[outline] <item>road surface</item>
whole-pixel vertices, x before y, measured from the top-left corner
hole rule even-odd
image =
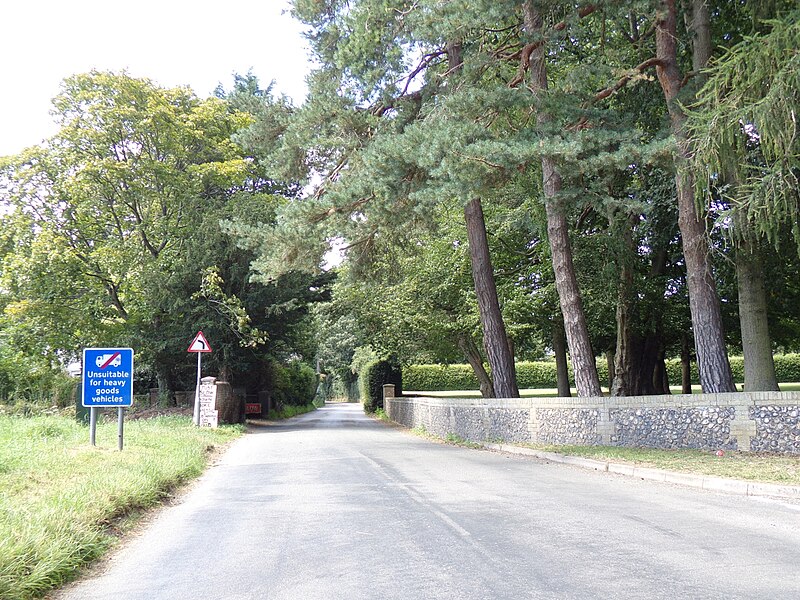
[[[436,599],[674,598],[800,598],[800,506],[788,502],[727,495],[639,480],[531,459],[435,443],[365,417],[359,404],[336,404],[277,425],[260,428],[236,442],[180,503],[167,508],[111,558],[99,573],[55,594],[58,600]]]

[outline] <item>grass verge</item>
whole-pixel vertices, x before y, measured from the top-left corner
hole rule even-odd
[[[714,452],[698,450],[669,450],[599,446],[567,446],[525,445],[538,450],[593,459],[602,461],[633,464],[638,466],[721,477],[789,485],[800,485],[800,457],[759,453],[750,453],[734,451],[725,451],[721,457]]]
[[[290,405],[286,405],[279,411],[269,411],[268,416],[268,420],[279,420],[291,418],[303,414],[314,411],[318,408],[313,404],[298,406]]]
[[[379,420],[386,422],[390,422],[390,420],[388,416],[383,408],[377,408],[372,415],[373,416]]]
[[[446,434],[444,438],[441,437],[428,432],[424,425],[419,425],[409,430],[412,434],[430,441],[474,449],[480,449],[484,447],[483,444],[470,441],[455,433],[451,432]]]
[[[112,545],[115,539],[113,526],[123,518],[159,502],[176,487],[201,473],[206,464],[210,450],[235,438],[243,432],[243,427],[221,427],[215,430],[194,428],[186,417],[165,417],[126,422],[124,452],[117,452],[116,422],[98,423],[96,447],[89,446],[89,429],[64,416],[15,417],[0,416],[0,582],[0,598],[28,599],[37,597],[73,578],[80,566],[98,557]]]
[[[717,477],[754,481],[784,485],[800,485],[800,456],[791,456],[763,453],[724,451],[720,457],[716,452],[690,449],[670,450],[605,446],[569,446],[530,444],[512,444],[537,450],[610,462],[631,464],[638,466]],[[483,444],[471,442],[454,433],[448,433],[444,438],[432,434],[421,425],[409,430],[414,435],[433,441],[470,448],[483,448]],[[493,443],[503,443],[501,439]]]

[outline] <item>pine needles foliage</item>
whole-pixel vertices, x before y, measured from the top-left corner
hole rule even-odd
[[[782,232],[788,228],[800,251],[800,144],[798,119],[800,112],[800,10],[793,10],[782,18],[765,22],[769,29],[766,33],[748,36],[725,52],[707,72],[708,78],[690,112],[690,129],[695,142],[693,162],[695,169],[701,176],[696,179],[701,191],[707,198],[715,189],[723,192],[737,218],[732,221],[734,234],[745,237],[752,233],[765,237],[777,246]]]

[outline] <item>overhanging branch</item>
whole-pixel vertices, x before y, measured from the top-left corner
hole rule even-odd
[[[595,94],[595,95],[589,103],[589,105],[593,104],[610,96],[627,85],[635,76],[639,75],[645,70],[651,67],[662,65],[663,61],[657,57],[652,57],[636,66],[622,77],[614,84]]]
[[[534,51],[544,43],[544,38],[525,45],[521,50],[509,56],[511,60],[519,58],[520,64],[518,71],[515,77],[509,82],[508,87],[512,88],[516,87],[522,83],[530,66],[530,58]],[[578,10],[577,14],[579,18],[583,18],[595,12],[598,7],[594,4],[590,4]],[[562,31],[567,28],[568,20],[563,20],[552,27],[552,31]]]

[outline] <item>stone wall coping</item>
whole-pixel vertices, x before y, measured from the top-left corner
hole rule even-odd
[[[487,408],[502,408],[506,409],[511,408],[528,409],[532,407],[531,398],[465,398],[445,397],[423,396],[405,396],[390,398],[391,402],[412,403],[416,402],[432,406],[447,406]]]

